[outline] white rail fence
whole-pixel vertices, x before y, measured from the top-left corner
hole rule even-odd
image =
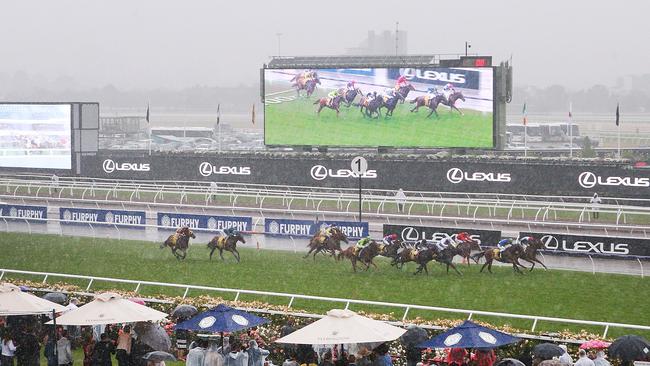
[[[197,290],[207,292],[217,292],[235,295],[234,301],[238,301],[242,294],[287,299],[287,308],[291,308],[296,300],[308,300],[335,304],[339,306],[344,304],[345,309],[349,309],[354,305],[363,305],[378,306],[398,309],[403,312],[401,320],[404,324],[408,319],[409,311],[414,310],[460,314],[469,319],[476,316],[483,316],[499,318],[528,320],[532,322],[530,331],[535,332],[539,322],[554,323],[560,325],[570,324],[575,325],[604,327],[602,336],[606,337],[611,328],[617,328],[650,331],[650,326],[610,322],[585,320],[495,312],[441,307],[378,301],[374,301],[317,296],[275,292],[226,288],[136,280],[68,274],[7,269],[0,269],[0,280],[5,279],[6,274],[13,274],[37,276],[43,276],[42,283],[46,284],[49,278],[58,278],[82,280],[88,281],[85,291],[89,291],[95,282],[106,282],[116,284],[130,284],[135,286],[134,292],[139,293],[144,286],[154,286],[184,290],[183,298],[186,298],[191,290]]]

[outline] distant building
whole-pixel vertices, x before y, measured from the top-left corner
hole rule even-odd
[[[395,55],[396,49],[396,42],[395,31],[384,30],[380,33],[376,33],[372,30],[369,30],[367,38],[360,43],[357,47],[347,49],[346,55]],[[407,44],[407,32],[399,30],[397,36],[397,55],[405,55],[408,53]]]

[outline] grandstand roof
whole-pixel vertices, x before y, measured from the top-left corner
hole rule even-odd
[[[413,55],[395,56],[383,55],[379,56],[375,55],[363,56],[354,55],[328,56],[290,56],[272,57],[271,61],[265,66],[268,68],[309,68],[344,67],[361,66],[365,67],[418,66],[427,66],[438,65],[441,59],[459,59],[461,55],[455,54],[440,55]]]

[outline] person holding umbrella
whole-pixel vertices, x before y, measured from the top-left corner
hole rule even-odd
[[[595,366],[594,362],[590,359],[587,357],[587,353],[584,349],[580,349],[579,353],[579,357],[578,361],[575,362],[574,366]]]
[[[567,347],[566,345],[559,345],[559,346],[564,352],[561,356],[560,354],[559,360],[561,363],[569,365],[573,365],[573,360],[571,356],[568,352]]]

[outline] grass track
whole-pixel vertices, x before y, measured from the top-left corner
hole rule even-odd
[[[267,145],[316,145],[359,146],[363,145],[378,146],[419,147],[492,147],[492,113],[483,113],[464,109],[465,116],[461,116],[456,112],[450,113],[449,108],[442,106],[438,107],[439,119],[434,116],[427,119],[428,109],[422,108],[416,113],[408,112],[414,105],[407,103],[398,105],[392,118],[367,119],[362,115],[357,107],[341,107],[341,113],[338,119],[335,111],[328,108],[322,110],[320,116],[316,114],[317,106],[312,104],[317,98],[313,97],[309,99],[303,98],[289,102],[267,105],[265,109],[265,119],[266,127],[265,136]]]
[[[379,269],[353,274],[348,262],[336,263],[329,258],[318,257],[316,261],[302,259],[300,254],[278,251],[259,251],[241,248],[242,263],[237,264],[227,252],[225,262],[207,260],[208,250],[202,245],[193,246],[184,262],[175,261],[169,250],[159,250],[157,244],[145,242],[5,233],[0,238],[0,267],[5,268],[101,276],[132,279],[272,291],[447,307],[638,324],[650,324],[650,279],[630,276],[562,271],[537,271],[522,276],[514,275],[509,268],[496,268],[494,275],[478,273],[478,267],[462,268],[465,276],[445,275],[441,266],[430,264],[431,276],[412,276],[413,266],[404,271],[395,270],[384,260],[378,260]],[[300,301],[296,301],[293,307],[322,312],[337,305]],[[145,287],[140,291],[149,295],[160,293],[182,295],[183,290]],[[529,328],[532,322],[487,318],[481,318],[489,321]],[[459,317],[449,314],[435,314],[411,311],[408,317]],[[399,310],[377,307],[366,308],[378,312],[392,312],[401,317]],[[115,285],[95,282],[93,288],[114,288]],[[266,302],[286,304],[286,300],[265,297]],[[540,322],[537,329],[559,328]],[[629,332],[611,329],[610,334],[614,335]],[[230,299],[234,295],[215,294]],[[66,281],[85,286],[85,282]],[[586,329],[599,332],[599,327]],[[199,295],[195,290],[189,295]],[[132,291],[133,286],[123,287]]]

